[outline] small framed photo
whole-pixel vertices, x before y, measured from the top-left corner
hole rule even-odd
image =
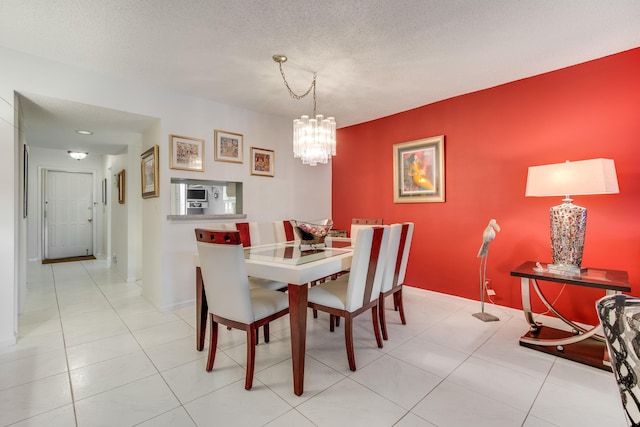
[[[23,207],[23,218],[27,218],[28,214],[28,187],[29,177],[28,170],[29,160],[28,162],[29,155],[29,151],[28,147],[25,143],[23,146]]]
[[[146,151],[141,156],[141,172],[142,194],[143,198],[159,197],[159,189],[158,154],[159,150],[157,144]]]
[[[170,168],[173,169],[204,172],[204,139],[200,139],[174,135],[170,135]]]
[[[118,173],[117,178],[118,196],[118,200],[119,204],[124,204],[125,202],[125,170],[123,169],[122,171]]]
[[[251,159],[251,175],[274,177],[274,163],[275,159],[273,150],[266,149],[254,147],[251,147],[250,151]]]
[[[243,135],[219,130],[215,130],[214,133],[215,149],[215,153],[214,157],[216,161],[232,162],[237,163],[243,163]]]
[[[445,202],[445,184],[444,135],[393,145],[393,166],[394,180],[393,184],[394,198],[394,203]]]

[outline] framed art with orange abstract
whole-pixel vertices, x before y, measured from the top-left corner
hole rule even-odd
[[[394,181],[393,185],[394,197],[394,203],[445,202],[445,170],[444,135],[424,139],[396,144],[393,145],[393,165]]]

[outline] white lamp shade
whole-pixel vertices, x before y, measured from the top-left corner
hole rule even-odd
[[[619,190],[614,160],[598,158],[594,159],[537,166],[528,167],[528,173],[525,197],[532,197],[581,195],[604,194],[618,194]]]

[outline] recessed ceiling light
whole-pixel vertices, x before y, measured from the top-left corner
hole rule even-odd
[[[76,133],[84,135],[92,135],[93,133],[92,131],[84,130],[76,130]]]

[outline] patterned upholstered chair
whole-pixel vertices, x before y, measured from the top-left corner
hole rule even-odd
[[[605,296],[596,302],[596,307],[604,333],[610,357],[613,372],[617,382],[622,402],[630,426],[640,426],[640,299],[620,294]]]

